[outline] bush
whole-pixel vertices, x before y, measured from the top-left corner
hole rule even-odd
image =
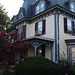
[[[48,59],[43,57],[31,57],[27,58],[23,61],[22,61],[15,66],[15,71],[16,75],[62,75],[60,74],[61,72],[60,67],[55,63]]]
[[[75,65],[71,65],[70,69],[69,70],[69,75],[75,75]]]

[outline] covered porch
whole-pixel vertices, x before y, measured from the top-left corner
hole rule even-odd
[[[54,40],[52,39],[40,37],[34,36],[36,37],[32,37],[27,39],[29,43],[30,47],[28,49],[27,53],[27,57],[40,56],[42,56],[51,60],[53,60],[53,46]]]

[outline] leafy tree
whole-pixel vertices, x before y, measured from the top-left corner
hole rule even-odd
[[[7,14],[7,12],[5,12],[5,10],[1,4],[0,5],[0,31],[3,30],[5,30],[5,27],[7,29],[9,24],[11,23],[10,19]]]

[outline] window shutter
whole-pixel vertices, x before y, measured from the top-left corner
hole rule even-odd
[[[64,32],[67,33],[67,18],[64,18]]]
[[[35,23],[35,34],[38,29],[38,23]]]
[[[42,34],[45,34],[46,32],[46,20],[43,20],[42,30]]]
[[[73,33],[74,35],[75,33],[75,28],[74,21],[72,21]]]
[[[23,33],[22,36],[24,40],[26,37],[26,25],[24,25],[23,28]]]

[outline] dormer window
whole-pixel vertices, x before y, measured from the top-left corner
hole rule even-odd
[[[75,2],[70,2],[70,10],[73,12],[75,12]]]
[[[44,9],[45,11],[45,2],[41,1],[40,2],[36,7],[36,14],[38,14],[38,13],[43,11]]]
[[[20,19],[24,18],[23,17],[23,15],[21,11],[19,18]]]

